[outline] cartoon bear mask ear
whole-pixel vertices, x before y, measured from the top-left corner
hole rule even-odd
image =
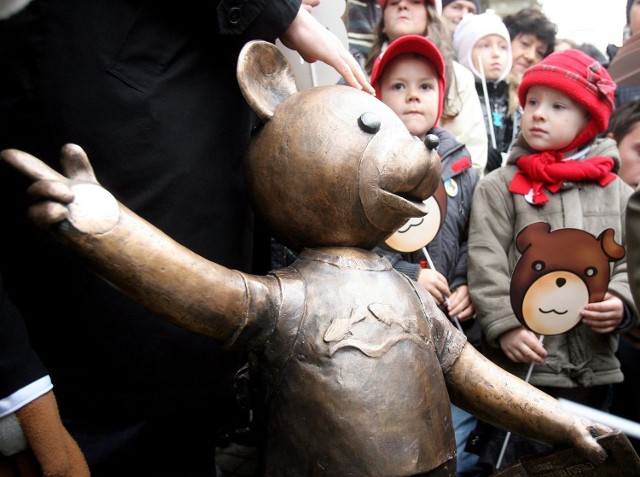
[[[608,261],[616,261],[621,259],[625,256],[626,252],[624,247],[615,242],[614,236],[615,234],[613,229],[609,228],[601,233],[598,237],[598,239],[605,254],[610,260]]]
[[[534,242],[543,240],[545,236],[549,234],[551,229],[549,224],[545,222],[535,222],[524,227],[518,233],[516,237],[516,246],[521,255]]]
[[[237,65],[237,77],[240,88],[247,102],[263,122],[267,122],[273,115],[276,107],[287,98],[297,92],[297,88],[293,69],[284,56],[276,46],[268,42],[257,40],[247,43],[241,50]]]

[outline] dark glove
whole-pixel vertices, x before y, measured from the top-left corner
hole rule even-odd
[[[487,163],[485,169],[485,175],[498,168],[502,166],[502,155],[498,150],[493,148],[489,145],[488,152]]]

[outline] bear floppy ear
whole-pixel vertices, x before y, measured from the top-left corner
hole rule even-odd
[[[537,237],[541,235],[546,235],[550,233],[550,225],[545,222],[536,222],[529,224],[520,230],[516,237],[516,246],[519,252],[522,253],[528,248],[530,244],[537,241]]]
[[[615,241],[614,236],[614,229],[608,228],[601,233],[598,237],[602,248],[607,257],[609,257],[610,261],[616,261],[622,259],[625,255],[625,251],[624,247],[620,245]]]
[[[276,46],[266,41],[256,40],[247,43],[242,49],[239,56],[236,73],[240,88],[247,102],[264,123],[273,116],[276,107],[282,102],[297,91],[293,69],[284,56]]]

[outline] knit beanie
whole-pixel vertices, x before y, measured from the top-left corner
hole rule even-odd
[[[531,86],[545,86],[559,91],[586,108],[590,117],[587,124],[571,143],[560,152],[566,152],[586,144],[598,134],[606,130],[608,126],[610,116],[614,108],[614,96],[616,85],[605,68],[590,56],[579,50],[571,49],[560,52],[554,53],[544,58],[541,62],[525,71],[518,92],[520,104],[524,107],[528,90]]]
[[[512,64],[511,39],[508,30],[500,17],[492,10],[487,10],[487,12],[477,15],[469,14],[465,15],[455,29],[453,37],[453,45],[459,62],[473,73],[477,79],[482,79],[481,73],[474,65],[472,57],[473,48],[479,40],[488,35],[497,35],[505,39],[508,50],[507,61],[504,71],[497,81],[504,80],[511,70]]]
[[[481,11],[480,1],[478,0],[467,0],[465,1],[469,1],[475,5],[476,9],[476,14],[479,14]],[[442,7],[443,9],[456,0],[443,0],[442,3]]]
[[[445,89],[445,62],[438,48],[426,37],[419,35],[406,35],[398,38],[389,44],[389,45],[376,59],[373,66],[370,81],[375,90],[377,98],[381,98],[380,89],[380,79],[385,69],[392,60],[400,55],[408,53],[413,53],[421,56],[428,60],[435,68],[438,75],[438,92],[439,96],[437,117],[435,123],[437,124],[442,114],[443,108]]]

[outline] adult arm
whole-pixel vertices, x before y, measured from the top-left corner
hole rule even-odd
[[[300,0],[259,0],[243,3],[241,7],[237,2],[224,0],[219,3],[217,8],[219,32],[223,35],[240,35],[248,41],[258,39],[272,41],[278,38],[289,48],[298,52],[304,60],[310,63],[321,61],[334,68],[345,80],[347,84],[372,94],[374,92],[359,64],[335,35],[317,21]]]
[[[17,310],[5,292],[3,279],[0,274],[0,377],[0,457],[0,468],[4,462],[18,469],[18,475],[29,475],[33,469],[37,469],[38,475],[73,476],[80,477],[89,475],[88,468],[81,451],[62,423],[57,406],[52,384],[46,370],[30,346],[26,328]]]
[[[32,475],[26,469],[32,469],[34,465],[46,476],[55,476],[82,477],[90,475],[88,466],[81,451],[76,443],[62,423],[53,391],[49,391],[16,411],[15,414],[28,444],[28,448],[26,453],[16,455],[16,465],[20,470],[19,475]]]
[[[305,61],[312,63],[316,61],[321,61],[333,67],[345,80],[348,85],[361,89],[369,93],[374,94],[373,88],[369,83],[365,74],[356,60],[336,36],[323,26],[304,8],[300,8],[296,17],[289,27],[280,38],[284,45],[293,50],[297,51]]]

